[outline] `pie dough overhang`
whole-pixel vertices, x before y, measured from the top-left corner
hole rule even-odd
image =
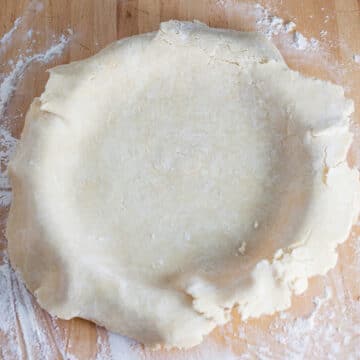
[[[13,190],[13,200],[7,226],[9,253],[12,264],[21,274],[27,286],[44,308],[54,315],[67,319],[77,316],[92,320],[112,330],[132,337],[150,346],[189,347],[196,345],[217,325],[228,321],[230,310],[236,305],[243,319],[269,314],[290,307],[292,294],[301,294],[307,287],[307,278],[317,275],[323,275],[337,263],[336,247],[346,239],[358,215],[360,190],[357,170],[348,166],[346,158],[352,139],[349,129],[350,116],[353,111],[353,103],[345,98],[341,87],[323,81],[306,78],[288,68],[276,48],[260,34],[214,29],[197,22],[170,21],[161,24],[160,31],[121,40],[112,44],[92,58],[51,69],[45,92],[33,102],[27,115],[21,141],[10,164],[9,169]],[[310,188],[293,240],[277,246],[271,253],[266,253],[241,276],[228,276],[227,265],[235,275],[237,262],[251,262],[246,255],[227,261],[213,273],[194,268],[186,269],[161,288],[141,278],[128,278],[123,274],[110,271],[117,265],[102,263],[96,256],[96,251],[88,252],[84,243],[77,243],[78,230],[60,226],[67,223],[68,210],[60,192],[47,202],[50,186],[56,186],[57,179],[43,172],[52,168],[53,156],[58,156],[56,165],[62,167],[64,176],[74,160],[55,153],[76,154],[76,149],[64,136],[63,143],[58,141],[59,134],[84,134],[95,130],[90,123],[80,122],[82,111],[106,111],[114,103],[108,102],[98,103],[95,95],[104,92],[111,81],[111,73],[122,67],[128,70],[127,89],[119,89],[119,97],[124,96],[132,85],[131,81],[148,80],[144,78],[130,79],[137,72],[144,77],[144,59],[151,59],[158,53],[160,75],[162,70],[162,55],[177,51],[186,59],[187,54],[205,56],[209,63],[239,74],[239,78],[248,80],[265,96],[268,103],[281,99],[284,109],[273,108],[286,116],[286,125],[279,137],[291,159],[299,159],[299,163],[284,165],[290,187],[293,182],[292,168],[302,176]],[[71,105],[90,92],[94,95],[94,103],[88,102],[75,107]],[[286,217],[286,206],[280,202],[279,216]],[[193,170],[193,164],[183,163],[181,169]],[[301,193],[301,182],[294,185],[294,193]],[[70,251],[70,245],[63,246],[64,240],[74,238]],[[177,62],[175,72],[187,71]],[[60,148],[52,148],[51,141],[56,138]],[[96,88],[89,87],[91,79],[95,79]],[[136,106],[129,97],[128,106]],[[55,201],[57,205],[56,210],[52,209]]]

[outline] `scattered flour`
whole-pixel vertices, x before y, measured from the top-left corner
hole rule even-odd
[[[288,45],[295,48],[299,50],[313,50],[315,51],[319,49],[319,44],[318,40],[314,38],[308,39],[301,33],[299,31],[295,31],[296,29],[296,23],[293,21],[287,21],[277,16],[271,14],[270,11],[259,4],[255,4],[256,24],[256,29],[271,39],[275,36],[279,36],[287,37]],[[289,40],[289,35],[291,36],[292,33],[294,35]]]
[[[348,86],[344,82],[349,69],[345,66],[343,61],[336,56],[337,51],[345,42],[340,40],[335,40],[327,36],[328,32],[325,29],[320,30],[319,39],[312,37],[308,37],[300,31],[295,17],[288,13],[285,19],[276,15],[279,11],[280,3],[274,0],[267,0],[265,6],[251,2],[240,2],[236,0],[227,0],[222,8],[230,19],[236,18],[240,19],[235,25],[237,29],[249,31],[258,31],[262,33],[274,42],[287,61],[290,66],[296,70],[301,69],[307,71],[309,76],[318,76],[325,73],[328,80],[345,87]],[[320,21],[323,20],[324,29],[326,26],[325,20],[320,17]],[[315,18],[312,14],[308,18]]]
[[[318,40],[314,38],[309,38],[311,39],[306,38],[305,36],[300,33],[296,31],[295,33],[294,31],[294,45],[297,49],[301,50],[314,49],[314,50],[319,49],[319,44],[320,44]]]
[[[226,325],[225,329],[231,329],[231,336],[225,349],[208,338],[199,346],[188,351],[162,352],[156,355],[156,360],[235,360],[258,359],[290,359],[319,358],[336,359],[346,350],[355,360],[360,352],[360,302],[338,297],[344,293],[337,277],[336,284],[337,298],[328,288],[323,296],[314,298],[314,308],[309,315],[297,317],[288,312],[281,313],[270,323],[268,333],[254,326],[241,324],[238,329],[233,329],[231,324]],[[6,251],[0,251],[0,335],[1,339],[0,358],[5,360],[16,359],[56,359],[77,360],[76,356],[70,353],[65,338],[70,335],[58,326],[57,320],[41,310],[28,292],[17,274],[11,269]],[[25,75],[29,65],[36,62],[47,63],[60,56],[71,38],[72,32],[57,39],[49,48],[42,52],[34,53],[30,47],[15,59],[9,61],[10,70],[5,74],[0,75],[0,207],[7,207],[11,201],[11,191],[6,172],[8,161],[17,141],[11,134],[11,129],[4,126],[4,116],[8,105],[19,83]],[[254,29],[261,32],[271,39],[277,40],[286,52],[294,51],[297,56],[320,52],[322,44],[316,38],[308,38],[298,31],[294,21],[287,21],[270,13],[268,9],[258,4],[240,2],[233,0],[217,0],[215,4],[231,11],[237,10],[238,16],[248,21]],[[153,354],[129,339],[97,327],[97,360],[144,360],[153,358]],[[13,27],[0,39],[0,59],[10,46],[19,27],[24,27],[23,16],[14,21]],[[245,344],[244,351],[238,356],[231,350],[235,331],[239,340]],[[34,45],[37,39],[31,39],[39,32],[28,28],[24,39]],[[360,240],[355,243],[354,252],[358,259],[356,264],[360,264]],[[43,3],[34,1],[33,6],[36,13],[43,10]],[[353,62],[360,63],[360,54],[354,54]],[[321,39],[327,35],[327,31],[323,30],[319,33]],[[0,246],[4,245],[6,241],[3,236],[0,240]],[[324,23],[330,20],[328,14],[324,19]],[[5,222],[3,217],[1,226],[4,228]],[[239,251],[245,252],[245,247]]]
[[[295,32],[294,35],[294,46],[298,49],[303,50],[307,48],[309,43],[306,37],[304,37],[301,33],[297,32]]]
[[[216,0],[216,5],[220,7],[222,7],[226,6],[226,0]]]
[[[257,11],[257,18],[256,23],[257,29],[266,35],[270,39],[274,36],[281,34],[288,33],[294,31],[297,25],[292,21],[285,22],[282,18],[272,15],[269,10],[265,8],[259,4],[255,4],[255,8]]]
[[[328,31],[324,30],[321,30],[320,33],[320,37],[322,38],[328,35]]]
[[[290,49],[296,51],[298,56],[302,53],[310,54],[308,53],[317,53],[322,50],[319,41],[314,38],[308,38],[297,30],[297,26],[294,19],[286,20],[271,13],[269,9],[257,3],[245,2],[239,2],[235,0],[230,0],[226,1],[218,1],[216,4],[230,13],[235,12],[248,23],[251,25],[251,30],[255,30],[264,34],[267,38],[275,41],[275,43],[288,53]]]
[[[309,346],[314,337],[314,332],[315,326],[323,326],[318,324],[320,315],[321,308],[331,297],[331,288],[325,288],[325,297],[315,297],[313,301],[315,307],[308,316],[300,317],[295,317],[291,314],[285,313],[280,314],[281,321],[276,321],[270,326],[270,330],[277,342],[287,346],[285,351],[287,356],[293,356],[297,355],[303,358],[305,357],[306,353],[309,349]]]
[[[31,29],[29,29],[26,34],[26,37],[29,39],[31,39],[33,35],[33,30]]]
[[[108,333],[108,339],[110,348],[111,358],[113,360],[121,360],[121,357],[124,356],[126,360],[140,360],[140,355],[139,351],[137,351],[135,347],[137,344],[136,342],[123,336],[109,332]]]
[[[9,160],[9,158],[13,152],[15,148],[17,141],[11,134],[9,131],[1,127],[0,128],[0,206],[5,207],[9,206],[11,202],[11,189],[8,178],[7,173],[7,167]]]
[[[23,75],[28,66],[32,63],[35,62],[47,63],[51,61],[56,57],[62,54],[62,53],[70,39],[70,37],[66,37],[65,35],[61,35],[57,43],[54,44],[49,48],[43,52],[42,52],[27,56],[21,54],[16,61],[10,73],[3,78],[0,87],[0,117],[3,117],[6,107],[6,106]]]
[[[50,341],[45,324],[41,323],[37,314],[38,310],[38,306],[34,304],[23,283],[16,273],[12,270],[5,252],[1,254],[2,256],[2,263],[0,266],[0,331],[4,334],[6,341],[6,346],[2,341],[2,346],[0,350],[0,358],[5,360],[10,359],[36,359],[36,354],[52,354],[54,353],[51,347],[52,342]]]
[[[296,24],[292,21],[285,23],[284,27],[284,31],[287,33],[294,31],[296,28]]]
[[[15,21],[12,28],[6,33],[4,34],[0,40],[0,56],[2,52],[4,52],[8,44],[11,42],[13,35],[18,28],[22,21],[22,17],[18,17]]]
[[[64,344],[60,347],[61,342],[47,322],[49,315],[44,313],[39,307],[28,292],[18,274],[13,271],[9,262],[6,250],[2,250],[6,242],[3,234],[5,227],[5,215],[1,214],[0,267],[0,335],[1,341],[0,358],[4,360],[17,359],[49,359],[62,357],[67,360],[75,360],[74,356],[66,354]],[[18,141],[11,135],[11,129],[14,125],[15,118],[10,120],[10,126],[5,121],[5,114],[7,106],[13,95],[19,83],[23,78],[29,65],[35,62],[48,63],[61,54],[70,40],[69,36],[62,35],[54,44],[42,52],[34,53],[31,47],[24,50],[18,57],[7,62],[11,68],[8,73],[0,73],[0,207],[4,208],[10,205],[11,199],[11,190],[7,174],[7,166],[11,155]],[[2,60],[16,35],[17,31],[24,21],[25,16],[17,18],[12,27],[0,40],[0,64]],[[35,14],[43,9],[42,3],[33,1],[30,8]],[[26,39],[30,39],[33,35],[33,30],[27,30]]]
[[[289,312],[280,312],[269,325],[268,330],[261,330],[254,326],[241,324],[237,331],[239,339],[246,343],[246,351],[239,359],[289,359],[293,360],[314,359],[340,359],[341,354],[348,354],[347,359],[358,359],[357,355],[360,354],[360,304],[354,300],[340,301],[339,296],[335,297],[330,287],[326,287],[324,295],[320,297],[315,297],[313,301],[314,307],[309,314],[302,316],[296,316]],[[229,340],[229,346],[233,345],[234,340]]]
[[[20,54],[18,58],[9,62],[11,68],[10,72],[1,76],[0,81],[0,119],[4,118],[6,107],[10,100],[19,82],[21,81],[28,66],[35,62],[48,63],[61,54],[71,38],[62,34],[57,42],[44,51],[38,53],[27,55]],[[16,144],[16,139],[12,136],[10,131],[4,127],[4,121],[0,125],[0,206],[9,206],[11,201],[11,191],[6,170],[9,159]],[[15,20],[13,27],[0,39],[0,56],[2,56],[1,51],[5,52],[4,44],[10,44],[12,38],[19,26],[23,18],[20,17]],[[31,37],[34,31],[30,30],[27,33],[27,37]],[[26,48],[25,53],[33,52],[31,48]]]

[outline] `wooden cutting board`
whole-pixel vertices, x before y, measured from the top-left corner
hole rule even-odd
[[[12,28],[11,41],[0,43],[0,82],[7,78],[21,57],[43,52],[61,40],[61,34],[70,39],[52,58],[33,60],[25,67],[14,83],[14,91],[6,105],[0,121],[15,137],[19,137],[26,111],[33,97],[41,95],[47,79],[46,69],[55,65],[85,58],[92,55],[114,40],[140,33],[156,30],[160,22],[171,19],[188,20],[197,19],[212,26],[242,30],[276,31],[273,15],[296,23],[296,30],[309,40],[307,48],[293,42],[292,34],[271,34],[290,67],[301,72],[343,85],[347,95],[355,101],[356,107],[354,122],[355,142],[348,160],[357,167],[360,163],[360,134],[358,130],[360,98],[360,2],[355,0],[307,0],[257,1],[263,8],[250,1],[218,0],[46,0],[42,2],[23,0],[0,0],[0,37]],[[8,277],[8,294],[0,290],[0,296],[10,299],[5,308],[0,306],[0,319],[8,319],[6,312],[14,312],[14,324],[0,327],[0,358],[9,359],[138,359],[238,359],[346,358],[352,356],[360,359],[360,290],[360,254],[359,227],[355,226],[349,241],[339,247],[339,263],[326,277],[313,278],[306,293],[294,298],[292,309],[280,315],[268,316],[242,323],[235,313],[231,323],[214,331],[203,344],[189,351],[151,352],[123,338],[110,335],[103,329],[79,318],[69,321],[55,320],[39,308],[31,297],[23,293],[23,289],[12,275]],[[4,228],[8,206],[1,208],[1,223]],[[14,22],[19,16],[23,20],[14,29]],[[0,247],[7,248],[3,237]],[[7,333],[12,325],[13,333]],[[30,46],[33,52],[26,52]]]

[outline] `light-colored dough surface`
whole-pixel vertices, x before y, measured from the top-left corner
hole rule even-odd
[[[116,42],[92,58],[53,69],[45,91],[39,99],[35,99],[28,113],[22,139],[10,167],[14,196],[7,229],[12,264],[20,271],[27,285],[45,309],[63,318],[84,317],[151,346],[160,345],[186,347],[195,345],[218,324],[226,322],[231,308],[236,304],[243,318],[268,314],[289,307],[292,293],[300,293],[306,289],[308,277],[324,273],[336,263],[336,245],[345,240],[358,211],[359,197],[358,171],[348,168],[346,154],[352,138],[348,130],[352,102],[345,99],[341,88],[326,82],[306,78],[288,69],[275,47],[259,34],[210,29],[201,23],[162,23],[160,31]]]

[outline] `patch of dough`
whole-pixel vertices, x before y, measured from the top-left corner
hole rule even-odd
[[[342,88],[323,81],[306,78],[288,68],[275,47],[260,34],[213,29],[199,23],[171,21],[161,24],[160,31],[117,41],[91,58],[51,69],[45,92],[33,102],[27,116],[22,138],[10,167],[14,195],[7,228],[11,262],[21,273],[27,286],[46,310],[62,318],[82,317],[134,338],[149,346],[188,347],[198,344],[216,325],[225,323],[229,318],[229,311],[235,304],[244,319],[285,309],[290,306],[291,295],[305,291],[308,277],[327,272],[337,262],[336,246],[345,240],[359,209],[359,190],[358,171],[347,166],[346,155],[352,139],[349,129],[349,117],[353,110],[352,102],[345,99]]]

